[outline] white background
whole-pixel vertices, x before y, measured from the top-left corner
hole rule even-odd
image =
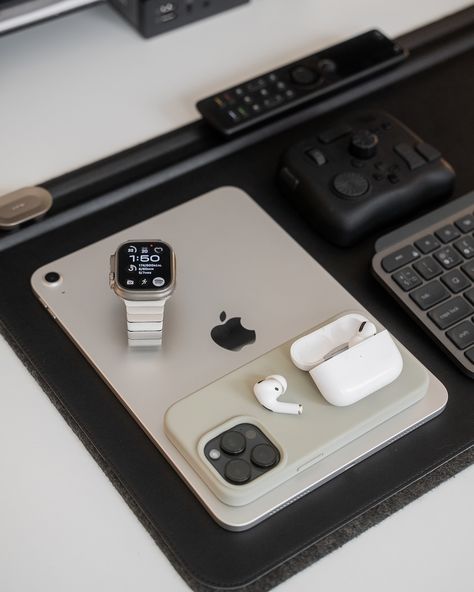
[[[145,42],[121,18],[104,5],[0,38],[0,195],[25,185],[36,183],[121,150],[198,118],[192,103],[208,94],[369,28],[378,27],[391,35],[398,35],[470,4],[459,0],[428,0],[389,2],[373,0],[253,0],[249,5]],[[48,592],[158,590],[177,592],[188,589],[70,429],[4,341],[0,337],[0,591],[5,592],[44,591]],[[415,590],[469,590],[472,586],[472,551],[474,470],[473,466],[277,588],[282,592],[350,589],[356,592]]]

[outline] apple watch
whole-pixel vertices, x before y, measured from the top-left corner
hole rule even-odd
[[[175,254],[170,245],[160,240],[131,240],[120,245],[110,259],[110,269],[109,280],[111,289],[124,301],[127,319],[128,345],[134,347],[155,347],[161,345],[163,336],[164,306],[174,291],[176,279],[176,271]]]

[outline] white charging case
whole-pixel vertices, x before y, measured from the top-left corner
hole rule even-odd
[[[356,313],[350,313],[293,342],[290,351],[291,358],[296,367],[309,372],[314,382],[324,398],[331,404],[338,406],[350,405],[373,393],[394,381],[401,373],[403,366],[401,354],[387,330],[382,331],[347,349],[343,350],[329,358],[324,358],[339,347],[343,347],[357,332],[359,325],[368,319]]]

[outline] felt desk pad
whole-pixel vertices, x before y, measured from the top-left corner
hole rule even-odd
[[[339,110],[328,117],[313,120],[155,187],[98,213],[90,215],[0,254],[0,266],[10,281],[3,284],[0,299],[1,330],[125,499],[186,581],[195,590],[226,589],[267,590],[472,462],[474,394],[473,381],[465,377],[378,285],[369,272],[375,239],[383,232],[375,233],[349,250],[334,247],[319,237],[275,186],[275,172],[279,156],[286,147],[353,109],[382,108],[400,119],[424,139],[438,148],[457,171],[456,197],[474,188],[474,169],[472,165],[472,132],[474,128],[474,77],[474,51],[470,51]],[[428,367],[449,389],[449,401],[444,413],[247,532],[233,533],[224,530],[215,523],[90,366],[36,300],[28,284],[32,272],[45,263],[221,185],[237,185],[246,191],[289,233]]]

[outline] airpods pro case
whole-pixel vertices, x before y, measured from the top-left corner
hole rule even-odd
[[[346,345],[356,334],[359,326],[368,320],[360,314],[352,313],[343,316],[334,321],[299,339],[292,344],[290,351],[291,358],[296,367],[309,373],[324,398],[333,405],[340,406],[350,405],[388,385],[400,375],[403,367],[402,357],[396,345],[386,329],[350,347]]]

